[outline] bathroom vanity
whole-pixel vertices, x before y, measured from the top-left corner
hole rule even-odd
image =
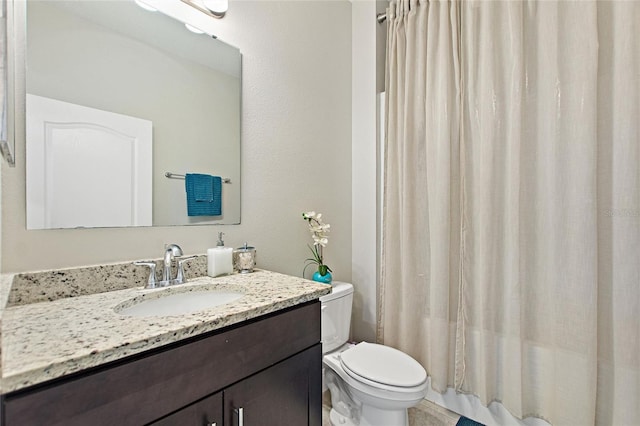
[[[245,295],[236,301],[207,310],[178,316],[148,317],[131,317],[117,313],[121,308],[150,297],[158,297],[158,292],[135,288],[38,303],[8,307],[3,314],[3,368],[2,425],[50,425],[217,425],[321,425],[321,387],[320,296],[329,292],[331,288],[302,279],[264,271],[253,273],[212,279],[207,277],[198,278],[180,288],[162,289],[158,291],[199,291],[212,288],[239,291]]]

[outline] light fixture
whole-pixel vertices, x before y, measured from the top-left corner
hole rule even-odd
[[[219,19],[225,16],[228,9],[228,0],[181,0],[185,3],[210,16]]]
[[[140,7],[148,11],[156,12],[157,10],[157,9],[151,6],[140,0],[134,0],[135,3]]]

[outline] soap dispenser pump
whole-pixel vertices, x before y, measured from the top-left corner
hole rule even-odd
[[[208,275],[211,277],[216,277],[229,274],[233,272],[233,249],[230,247],[225,247],[223,238],[224,232],[218,232],[218,239],[216,247],[207,250],[208,264]]]
[[[223,232],[219,232],[218,235],[218,240],[216,246],[219,247],[221,246],[224,247],[224,243],[223,238],[224,233]]]

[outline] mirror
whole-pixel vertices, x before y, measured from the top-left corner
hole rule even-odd
[[[210,36],[189,32],[183,24],[167,16],[141,9],[132,1],[44,1],[15,2],[15,7],[26,7],[26,109],[27,229],[211,224],[236,224],[240,222],[240,130],[241,58],[239,50]],[[211,175],[226,180],[216,187],[221,189],[220,212],[213,210],[200,216],[188,216],[184,175],[189,173]]]

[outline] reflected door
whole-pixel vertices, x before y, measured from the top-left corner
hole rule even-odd
[[[27,174],[27,229],[119,226],[152,226],[152,125],[150,121],[28,94],[27,99]]]

